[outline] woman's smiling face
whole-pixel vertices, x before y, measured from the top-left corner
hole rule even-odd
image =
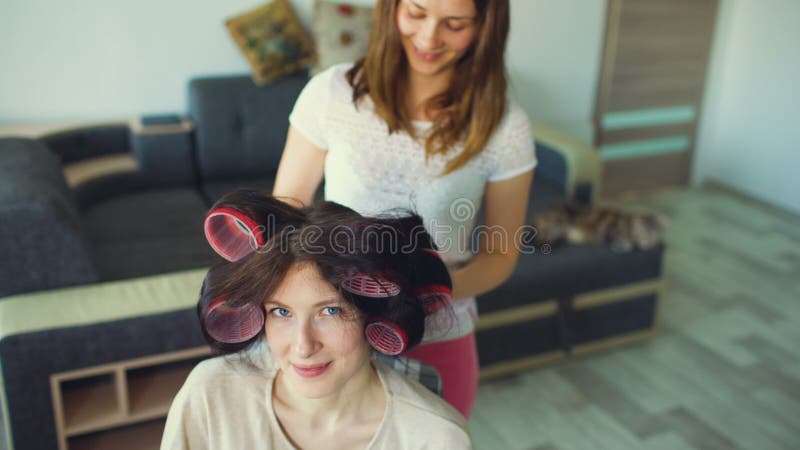
[[[477,33],[477,14],[473,0],[399,0],[397,11],[397,23],[403,47],[411,70],[421,75],[431,76],[439,74],[453,68],[458,59],[466,53],[474,41]]]
[[[293,394],[309,398],[323,398],[340,392],[350,380],[369,371],[370,348],[364,334],[364,321],[357,309],[345,301],[337,290],[321,277],[313,263],[293,266],[273,295],[265,303],[267,315],[265,327],[267,341],[276,364],[282,373],[282,379]]]

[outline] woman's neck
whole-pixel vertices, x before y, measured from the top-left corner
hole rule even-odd
[[[273,396],[276,413],[281,420],[280,412],[301,418],[308,430],[335,430],[340,424],[356,420],[364,414],[369,415],[377,406],[382,414],[386,401],[384,389],[376,370],[368,361],[364,368],[352,378],[337,392],[323,398],[311,399],[300,396],[295,393],[284,383],[280,371],[276,377]]]
[[[453,72],[449,71],[443,73],[431,75],[425,75],[409,70],[408,79],[408,88],[407,105],[409,116],[412,120],[421,120],[428,121],[432,119],[426,110],[427,101],[433,97],[447,90],[452,80]]]

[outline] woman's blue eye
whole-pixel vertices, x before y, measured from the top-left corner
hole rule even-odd
[[[277,307],[279,308],[274,308],[270,310],[270,313],[278,316],[279,317],[289,317],[292,313],[288,310],[289,309]]]
[[[325,307],[324,310],[325,315],[331,315],[331,316],[340,314],[342,312],[342,308],[340,307]]]

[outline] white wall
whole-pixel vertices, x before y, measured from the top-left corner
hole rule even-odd
[[[258,5],[259,0],[78,0],[70,1],[48,0],[1,0],[0,6],[0,61],[0,121],[6,122],[117,118],[134,116],[146,112],[184,111],[186,80],[193,75],[244,71],[248,67],[223,26],[224,19]]]
[[[72,0],[0,0],[0,125],[6,123],[120,119],[150,112],[184,112],[186,82],[191,76],[246,72],[248,67],[223,26],[224,19],[262,4],[264,0]],[[800,212],[800,177],[795,173],[800,164],[800,146],[794,132],[800,123],[800,103],[796,94],[800,64],[800,3],[796,0],[721,0],[714,46],[696,152],[693,181],[716,180],[790,210]],[[606,2],[602,0],[512,0],[512,30],[506,59],[515,97],[534,119],[560,125],[580,133],[589,130],[600,61]],[[309,23],[313,0],[291,0],[305,24]]]
[[[516,98],[533,119],[555,124],[591,142],[592,122],[597,84],[602,57],[602,51],[607,2],[603,0],[511,0],[512,29],[508,43],[507,64],[513,90],[516,94]]]
[[[695,161],[693,179],[696,183],[713,180],[800,214],[800,94],[800,3],[796,0],[722,0],[720,7]]]
[[[0,123],[118,119],[150,112],[185,111],[185,84],[191,76],[246,72],[249,68],[223,27],[224,19],[262,4],[265,0],[72,0],[0,0]],[[508,52],[508,66],[517,99],[532,116],[541,121],[588,123],[592,112],[597,73],[599,65],[605,8],[605,0],[512,0],[512,28]],[[291,0],[305,24],[309,23],[313,0]]]

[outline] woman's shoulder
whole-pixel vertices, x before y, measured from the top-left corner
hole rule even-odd
[[[203,391],[216,390],[221,387],[246,386],[248,381],[253,378],[262,379],[271,375],[274,371],[270,355],[258,347],[245,352],[209,358],[198,363],[191,371],[185,382],[185,386],[195,391]],[[232,379],[237,380],[232,383]]]
[[[242,440],[252,441],[249,428],[244,429],[245,433],[230,434],[230,418],[239,418],[243,421],[253,418],[265,417],[270,411],[270,405],[263,401],[267,390],[271,387],[270,380],[274,378],[274,371],[266,371],[261,363],[252,360],[248,354],[239,354],[213,357],[199,362],[193,369],[172,402],[167,418],[161,448],[179,449],[202,448],[247,448],[240,445]],[[260,437],[267,442],[271,439],[268,427],[259,427]],[[212,440],[216,442],[216,446],[211,445]]]
[[[321,74],[326,72],[330,72],[335,78],[340,78],[344,79],[346,74],[350,69],[354,67],[355,64],[352,62],[345,62],[343,63],[338,63],[331,66],[319,73]]]
[[[347,77],[347,72],[355,65],[352,63],[340,63],[329,67],[314,75],[309,82],[309,85],[315,85],[322,89],[339,92],[344,88],[351,89]]]
[[[523,128],[530,129],[531,125],[531,121],[526,111],[517,103],[513,99],[508,99],[505,111],[500,123],[500,128],[507,131]]]
[[[438,425],[429,429],[438,429],[449,434],[459,435],[467,432],[468,427],[466,421],[462,415],[440,397],[429,390],[419,383],[409,378],[381,363],[375,363],[385,381],[387,389],[390,393],[394,407],[395,413],[400,422],[407,424],[417,423],[430,425],[434,424]]]
[[[526,111],[519,104],[508,98],[505,111],[498,126],[487,145],[489,155],[501,158],[514,148],[521,146],[526,146],[533,140],[532,131],[532,123]]]

